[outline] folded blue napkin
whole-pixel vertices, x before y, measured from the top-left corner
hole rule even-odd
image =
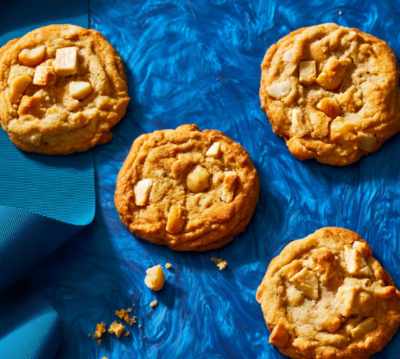
[[[39,296],[31,297],[28,289],[22,289],[18,281],[26,276],[30,269],[51,253],[81,228],[92,222],[95,212],[94,170],[92,157],[90,153],[61,157],[40,156],[19,151],[9,140],[5,133],[1,131],[0,136],[0,306],[0,358],[52,358],[56,352],[59,340],[58,325],[58,314]],[[66,2],[55,2],[50,0],[24,1],[2,2],[0,6],[0,44],[19,36],[34,28],[51,23],[73,23],[88,27],[87,4],[77,0],[70,0]]]
[[[7,299],[1,301],[0,318],[0,357],[10,359],[30,359],[53,358],[56,354],[60,338],[60,330],[58,314],[47,302],[40,298],[36,297],[24,298],[25,293],[15,290],[13,294],[7,293]]]

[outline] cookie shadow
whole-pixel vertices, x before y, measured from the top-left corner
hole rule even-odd
[[[362,158],[357,162],[348,166],[342,167],[337,167],[321,164],[314,160],[305,161],[302,163],[307,171],[311,174],[320,178],[324,181],[342,184],[367,183],[382,180],[392,180],[398,178],[398,174],[400,169],[400,163],[396,159],[400,150],[400,135],[396,135],[386,141],[378,151]]]

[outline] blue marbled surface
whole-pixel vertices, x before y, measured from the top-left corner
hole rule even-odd
[[[259,107],[258,92],[261,60],[267,47],[289,31],[301,26],[330,21],[363,29],[386,40],[400,54],[399,1],[248,1],[90,0],[90,25],[103,33],[117,49],[126,63],[132,99],[128,115],[117,128],[112,142],[94,151],[96,160],[98,208],[95,223],[62,248],[36,271],[32,285],[38,292],[45,293],[62,318],[65,338],[59,353],[60,358],[136,358],[281,358],[278,352],[267,344],[267,332],[259,306],[255,300],[255,292],[269,262],[290,240],[301,237],[324,225],[345,226],[358,232],[370,242],[376,255],[400,285],[399,233],[400,225],[400,164],[398,160],[400,137],[391,140],[377,153],[348,168],[332,168],[312,162],[301,163],[290,156],[283,141],[277,138]],[[224,131],[248,150],[258,169],[261,179],[261,196],[255,217],[245,233],[224,249],[206,254],[181,254],[134,239],[120,223],[112,202],[116,176],[132,142],[139,134],[161,128],[170,128],[186,122],[194,122],[203,128],[216,128]],[[123,340],[107,340],[100,346],[86,336],[98,321],[111,321],[114,309],[133,304],[142,326],[133,328],[131,337]],[[168,283],[161,293],[153,295],[143,285],[144,272],[149,265],[170,261],[175,269],[168,273]],[[398,335],[378,358],[393,359],[399,357],[400,339]],[[229,260],[229,269],[219,273],[209,259],[212,254]],[[153,311],[147,305],[156,296],[160,306]]]

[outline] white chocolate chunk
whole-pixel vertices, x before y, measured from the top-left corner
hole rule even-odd
[[[37,65],[41,63],[44,59],[46,54],[46,46],[42,45],[31,49],[24,49],[19,53],[18,58],[19,62],[23,65],[32,67]]]
[[[304,297],[303,293],[297,289],[295,287],[290,285],[286,290],[287,300],[288,298],[288,303],[292,306],[297,306],[303,303]]]
[[[302,110],[301,109],[296,107],[292,109],[291,114],[291,124],[290,131],[292,135],[298,137],[302,137],[308,134],[311,130],[310,126],[308,125],[307,120],[304,115]]]
[[[10,90],[10,100],[12,104],[18,103],[27,88],[32,82],[32,78],[31,76],[26,74],[23,74],[18,76],[13,79],[10,85],[9,92]]]
[[[343,284],[338,288],[335,299],[335,311],[343,317],[347,318],[356,314],[363,316],[367,316],[373,311],[376,304],[376,299],[374,295],[373,288],[369,288],[369,279],[346,278]]]
[[[197,165],[188,175],[186,181],[187,186],[189,190],[195,193],[202,192],[206,191],[209,188],[210,184],[210,175],[207,170],[203,167],[199,165]]]
[[[351,63],[351,60],[344,58],[339,59],[335,57],[330,57],[325,64],[321,72],[317,78],[316,81],[320,86],[327,90],[336,90],[341,84],[344,79],[345,74],[348,67]]]
[[[67,76],[72,75],[77,73],[78,67],[78,47],[66,47],[62,48],[56,50],[56,56],[54,65],[56,73],[61,76]]]
[[[356,289],[345,285],[344,285],[339,288],[339,289],[336,295],[336,309],[338,313],[344,317],[348,317],[353,314],[355,301],[356,301],[357,291]]]
[[[342,323],[341,317],[337,315],[326,314],[328,315],[324,315],[319,324],[320,328],[321,329],[330,333],[335,333],[341,327]]]
[[[313,61],[304,61],[300,62],[299,67],[299,81],[304,84],[311,84],[315,81],[316,77],[316,62],[312,60]]]
[[[209,148],[206,153],[206,156],[214,157],[218,157],[220,155],[221,151],[221,143],[219,142],[214,142]]]
[[[365,275],[371,274],[371,272],[361,252],[353,248],[346,247],[344,251],[344,259],[346,267],[346,270],[349,274],[354,275],[367,274]]]
[[[223,202],[228,203],[232,202],[233,199],[235,194],[235,189],[238,179],[238,175],[233,171],[228,171],[224,173],[224,177],[220,198]]]
[[[316,334],[316,339],[321,343],[324,345],[339,347],[343,346],[348,343],[347,342],[347,338],[343,335],[339,334],[335,334],[325,333],[321,332]]]
[[[143,179],[139,181],[135,185],[134,189],[135,199],[135,204],[138,206],[145,206],[147,203],[151,189],[153,184],[153,180],[151,179]]]
[[[68,116],[69,115],[67,111],[61,107],[56,105],[53,105],[53,106],[47,109],[45,117],[41,120],[44,125],[47,126],[53,126],[58,122],[62,122],[66,120]]]
[[[30,114],[34,115],[36,111],[38,111],[41,107],[45,106],[49,99],[48,94],[45,90],[39,90],[35,92],[33,96],[30,96],[24,95],[21,99],[18,109],[18,114],[21,116],[25,115]]]
[[[308,118],[310,123],[313,130],[311,135],[315,138],[322,138],[329,135],[329,120],[325,114],[323,112],[319,111],[311,110],[311,108],[308,112]]]
[[[185,220],[183,208],[179,205],[173,205],[169,210],[167,218],[166,231],[170,233],[175,234],[180,233],[183,229],[185,225]]]
[[[49,84],[55,77],[55,75],[53,69],[47,64],[43,64],[36,67],[33,79],[33,84],[36,85],[41,86],[45,86]]]
[[[81,100],[90,95],[92,91],[92,87],[90,83],[85,81],[72,81],[69,85],[69,93],[72,98],[79,100]]]
[[[346,269],[349,274],[356,274],[359,268],[357,252],[353,249],[347,248],[345,248],[344,253],[344,258],[346,266]]]
[[[146,270],[146,275],[144,281],[146,286],[150,289],[154,291],[159,291],[164,287],[165,279],[164,273],[161,265],[156,265],[152,267],[151,267]]]
[[[357,326],[354,328],[349,329],[350,335],[354,338],[359,338],[372,331],[377,328],[377,324],[375,318],[370,317],[372,318],[368,318],[362,322]]]
[[[101,110],[107,111],[113,108],[113,104],[114,100],[111,98],[107,96],[97,96],[95,100],[96,107]]]
[[[63,104],[65,108],[69,111],[74,112],[78,110],[81,106],[80,102],[78,100],[74,99],[69,96],[64,96],[63,100]]]
[[[318,299],[319,295],[319,284],[317,276],[309,269],[304,268],[299,272],[297,273],[289,279],[291,283],[307,297],[314,300]]]
[[[290,80],[284,80],[280,81],[276,81],[274,82],[269,86],[267,88],[267,93],[271,96],[277,99],[279,99],[286,96],[290,93],[292,87],[291,84]]]

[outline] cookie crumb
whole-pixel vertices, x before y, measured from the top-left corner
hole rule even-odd
[[[211,261],[215,264],[217,268],[221,271],[225,270],[228,267],[228,263],[225,259],[216,257],[211,257]]]
[[[95,329],[94,333],[93,333],[91,337],[100,342],[106,332],[106,326],[104,322],[99,322],[101,323],[97,323]]]
[[[127,323],[127,324],[131,326],[135,324],[136,324],[137,320],[137,318],[138,317],[129,315],[132,311],[132,308],[123,309],[123,308],[115,311],[115,316]]]
[[[159,291],[164,287],[165,279],[164,273],[161,265],[154,265],[156,266],[151,267],[146,270],[146,276],[144,280],[146,286],[150,289],[154,291]]]
[[[108,333],[115,335],[118,339],[119,338],[126,332],[125,326],[123,324],[116,321],[113,321],[110,325],[108,329]]]
[[[156,300],[154,300],[150,302],[150,306],[153,310],[154,309],[158,306],[158,300],[154,299]]]
[[[165,268],[169,270],[170,269],[172,269],[172,264],[168,262],[165,264]]]

